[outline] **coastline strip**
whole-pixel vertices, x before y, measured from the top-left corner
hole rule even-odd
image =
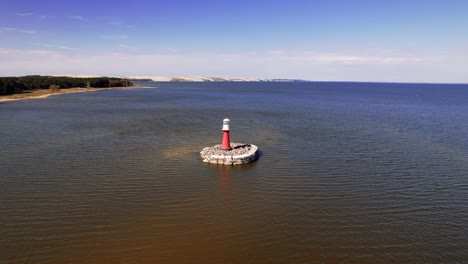
[[[158,88],[156,87],[148,87],[135,85],[133,86],[121,87],[99,88],[74,88],[62,89],[57,92],[52,92],[47,89],[33,90],[34,91],[24,93],[0,96],[0,102],[7,102],[20,100],[35,99],[46,98],[50,96],[60,95],[65,94],[85,92],[90,92],[108,90],[121,90],[125,89],[146,88]]]

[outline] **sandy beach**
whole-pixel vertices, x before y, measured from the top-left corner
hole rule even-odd
[[[0,102],[4,102],[20,100],[33,99],[45,98],[51,96],[66,94],[72,93],[89,92],[108,90],[132,89],[137,88],[146,88],[148,87],[140,86],[136,85],[136,86],[121,87],[101,88],[74,88],[62,89],[57,92],[53,92],[48,89],[42,89],[24,92],[20,94],[4,95],[0,97]],[[155,87],[150,87],[153,88]]]

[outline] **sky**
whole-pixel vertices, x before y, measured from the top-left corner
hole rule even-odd
[[[160,1],[104,1],[0,0],[0,76],[63,74],[121,76],[209,76],[259,78],[282,78],[318,81],[436,82],[447,83],[468,83],[468,1],[449,0],[363,1],[314,0],[264,1],[224,0]]]

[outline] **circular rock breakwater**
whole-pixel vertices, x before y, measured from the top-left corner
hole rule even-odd
[[[240,165],[248,163],[257,160],[259,155],[259,151],[257,146],[251,144],[235,143],[231,143],[231,148],[233,149],[228,150],[222,149],[220,144],[211,147],[207,147],[203,149],[200,153],[203,162],[225,165]]]

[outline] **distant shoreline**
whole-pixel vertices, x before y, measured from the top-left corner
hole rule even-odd
[[[50,91],[49,89],[42,89],[34,90],[30,92],[25,92],[17,94],[5,95],[0,95],[0,102],[7,102],[20,100],[35,99],[46,98],[50,96],[75,93],[100,91],[111,90],[133,89],[138,88],[157,88],[155,87],[148,87],[137,85],[122,87],[98,88],[78,88],[80,87],[63,89],[57,92]]]

